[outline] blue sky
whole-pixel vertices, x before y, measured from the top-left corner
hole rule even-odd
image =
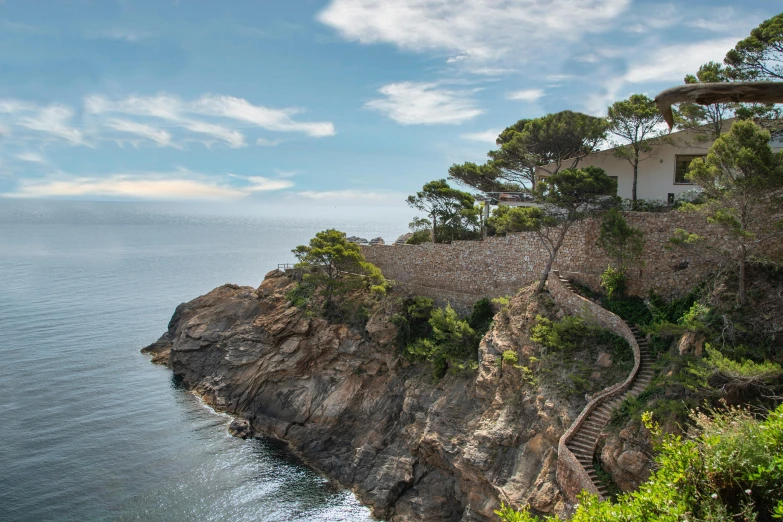
[[[9,198],[200,200],[309,207],[324,205],[404,206],[403,198],[430,180],[445,177],[451,163],[484,160],[499,131],[518,120],[567,109],[603,115],[608,104],[638,91],[654,96],[710,60],[721,60],[728,49],[762,21],[780,12],[779,1],[695,1],[674,3],[621,0],[333,0],[329,1],[83,0],[0,0],[0,194]]]

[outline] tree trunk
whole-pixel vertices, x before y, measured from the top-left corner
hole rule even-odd
[[[639,155],[638,150],[635,155],[633,166],[633,174],[632,197],[632,207],[635,211],[636,206],[637,196],[637,185],[638,173]]]
[[[432,218],[431,239],[432,243],[436,243],[437,232],[436,225],[436,217],[433,213],[431,216]]]
[[[553,251],[542,274],[539,284],[537,288],[537,293],[541,293],[544,289],[550,271],[556,256],[556,251]]]
[[[558,252],[562,244],[569,227],[563,224],[563,227],[556,243],[552,245],[552,249],[550,253],[550,257],[545,268],[536,291],[539,293],[543,291],[548,277],[548,275],[555,260]]]
[[[739,263],[739,284],[738,295],[739,303],[743,306],[747,304],[746,279],[746,249],[744,245],[741,250],[740,258]]]

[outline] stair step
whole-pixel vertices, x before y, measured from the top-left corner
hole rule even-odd
[[[574,439],[567,444],[577,447],[584,448],[590,450],[594,449],[595,445],[595,439],[584,439],[580,440]]]

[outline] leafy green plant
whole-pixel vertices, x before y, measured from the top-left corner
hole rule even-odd
[[[505,350],[502,354],[502,361],[504,365],[507,364],[515,365],[519,362],[519,358],[517,353],[513,350]]]
[[[636,491],[619,495],[615,501],[601,501],[597,496],[582,492],[578,506],[571,520],[575,522],[622,522],[641,520],[653,522],[696,521],[766,520],[783,517],[783,404],[760,420],[747,410],[737,408],[693,414],[694,429],[688,437],[663,434],[652,413],[644,413],[643,421],[652,434],[658,451],[655,470],[648,481],[641,485]],[[526,509],[516,511],[503,504],[496,513],[502,522],[532,522],[537,519]],[[554,522],[557,517],[547,516],[543,519]]]
[[[315,289],[312,285],[299,283],[287,292],[285,296],[288,302],[293,306],[300,308],[306,308],[310,301]]]
[[[622,270],[608,266],[601,276],[601,287],[605,289],[606,293],[607,299],[611,300],[623,296],[625,293],[626,277]]]
[[[466,320],[460,319],[452,307],[447,304],[446,308],[432,308],[428,322],[431,332],[427,337],[417,337],[407,344],[403,353],[410,359],[416,361],[426,361],[432,364],[434,379],[439,379],[445,375],[446,371],[450,368],[457,370],[469,369],[472,362],[478,359],[478,337]]]
[[[468,323],[474,330],[479,338],[484,336],[489,329],[494,317],[495,313],[489,298],[482,298],[475,303],[471,313],[468,318]]]

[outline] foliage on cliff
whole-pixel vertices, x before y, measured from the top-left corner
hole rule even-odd
[[[398,344],[404,356],[414,362],[427,362],[432,365],[434,379],[441,379],[449,369],[457,371],[471,368],[475,368],[478,355],[478,346],[485,333],[489,330],[494,312],[488,299],[481,299],[475,303],[472,313],[466,318],[460,318],[454,309],[448,305],[444,308],[435,307],[432,300],[424,297],[410,297],[402,300],[401,311],[393,316],[391,320],[398,328]]]
[[[363,323],[369,318],[368,301],[373,296],[381,296],[386,294],[389,284],[378,267],[366,261],[358,245],[347,241],[345,233],[334,229],[327,229],[316,234],[307,245],[300,245],[291,251],[299,261],[295,267],[302,271],[301,282],[288,293],[287,298],[293,304],[301,308],[311,307],[320,311],[332,319]],[[317,305],[311,299],[316,296],[324,300]]]
[[[745,409],[734,408],[706,413],[692,413],[694,427],[687,436],[663,435],[659,427],[647,417],[646,424],[658,441],[656,462],[658,467],[649,480],[636,491],[619,496],[616,502],[601,501],[595,496],[583,493],[576,511],[571,520],[575,522],[602,521],[606,522],[643,520],[654,522],[689,520],[716,521],[760,521],[783,518],[783,405],[761,420]],[[518,512],[504,505],[497,513],[503,522],[533,522],[537,519],[524,510]],[[545,517],[552,521],[557,518]]]
[[[680,230],[673,240],[675,244],[694,247],[703,255],[710,255],[718,262],[733,264],[738,272],[738,299],[741,305],[747,304],[747,263],[753,260],[770,262],[771,247],[783,239],[783,218],[780,213],[780,192],[783,187],[783,154],[774,154],[769,146],[770,134],[750,121],[738,121],[733,124],[730,132],[717,139],[704,160],[698,158],[692,162],[687,177],[703,189],[706,198],[703,204],[685,206],[684,210],[700,213],[707,221],[720,227],[722,233],[707,237],[702,237]]]

